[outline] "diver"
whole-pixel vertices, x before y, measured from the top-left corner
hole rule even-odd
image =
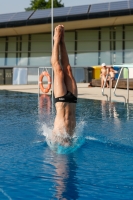
[[[53,68],[54,74],[54,95],[55,99],[56,115],[54,123],[53,135],[57,135],[61,137],[62,136],[66,134],[69,138],[73,136],[76,125],[75,113],[76,109],[77,97],[77,87],[76,82],[73,76],[71,66],[70,66],[68,57],[65,44],[64,37],[64,27],[63,25],[59,25],[55,27],[54,36],[54,44],[52,52],[51,63]],[[61,61],[59,58],[59,53],[60,51]],[[69,142],[67,138],[65,142],[65,143]]]

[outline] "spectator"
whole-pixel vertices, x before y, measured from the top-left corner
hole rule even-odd
[[[111,67],[109,69],[109,73],[110,77],[109,79],[108,77],[108,82],[110,78],[111,79],[111,89],[113,85],[112,83],[114,82],[112,81],[115,80],[115,74],[119,72],[113,69],[115,68]]]
[[[106,77],[108,73],[108,71],[107,67],[105,63],[102,63],[101,67],[102,66],[100,75],[101,81],[101,88],[103,88],[105,80],[106,80]],[[108,81],[105,83],[107,83],[107,87],[109,87]]]

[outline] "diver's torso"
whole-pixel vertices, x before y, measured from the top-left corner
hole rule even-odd
[[[75,115],[76,105],[75,103],[59,102],[58,102],[55,104],[56,108],[56,115],[54,125],[54,132],[58,132],[62,133],[65,132],[69,134],[70,135],[72,135],[74,131],[76,124]]]

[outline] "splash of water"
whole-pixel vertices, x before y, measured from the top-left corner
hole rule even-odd
[[[84,121],[80,121],[77,125],[75,129],[75,131],[73,136],[69,136],[65,131],[63,134],[57,133],[56,136],[53,136],[52,130],[53,130],[52,128],[47,126],[47,124],[43,124],[41,128],[42,129],[42,133],[45,137],[45,139],[49,147],[55,152],[59,154],[67,154],[71,153],[75,151],[82,146],[85,142],[85,137],[83,135],[83,131],[85,124],[85,122]]]
[[[96,141],[98,141],[98,139],[94,137],[88,136],[84,137],[89,140]]]

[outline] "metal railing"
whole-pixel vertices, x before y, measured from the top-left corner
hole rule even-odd
[[[125,103],[129,103],[129,67],[125,66],[125,63],[124,65],[120,65],[117,67],[121,67],[118,78],[115,85],[114,90],[114,96],[119,97],[123,97],[125,101]],[[121,72],[122,72],[125,67],[127,70],[127,100],[126,97],[122,95],[118,95],[115,93],[116,91],[117,86],[120,78]]]
[[[122,97],[124,99],[124,103],[129,103],[129,69],[132,65],[133,66],[132,62],[131,64],[127,64],[127,65],[125,64],[121,65],[117,65],[117,67],[121,67],[117,80],[114,88],[114,96],[118,97]],[[121,74],[124,68],[128,69],[127,70],[127,99],[125,96],[116,94],[116,90],[118,83],[120,79]],[[104,83],[102,90],[102,95],[107,97],[107,101],[110,101],[111,103],[111,90],[112,86],[111,82],[111,78],[109,74],[107,74]],[[110,94],[108,99],[108,95],[104,93],[104,91],[108,78],[109,77],[110,77],[109,80]]]
[[[122,97],[124,99],[124,103],[129,103],[129,66],[126,66],[125,64],[123,65],[118,65],[116,66],[121,68],[114,88],[114,96],[118,97]],[[117,86],[120,79],[121,74],[124,68],[126,68],[128,72],[127,77],[127,99],[125,96],[121,95],[117,95],[116,92]],[[106,96],[108,102],[109,100],[111,103],[112,98],[111,97],[112,81],[110,76],[111,75],[107,74],[105,79],[104,84],[102,88],[102,95],[105,96]],[[39,79],[40,73],[40,69],[52,69],[52,67],[40,67],[42,66],[38,67],[38,94],[40,94]],[[107,81],[109,81],[109,86],[110,90],[109,95],[104,93],[104,91]],[[52,105],[54,104],[54,100],[53,87],[53,83],[52,85]],[[129,65],[132,66],[133,69],[133,64],[131,64]],[[71,67],[74,68],[80,68],[78,67]],[[53,76],[52,78],[52,84],[53,82]]]

